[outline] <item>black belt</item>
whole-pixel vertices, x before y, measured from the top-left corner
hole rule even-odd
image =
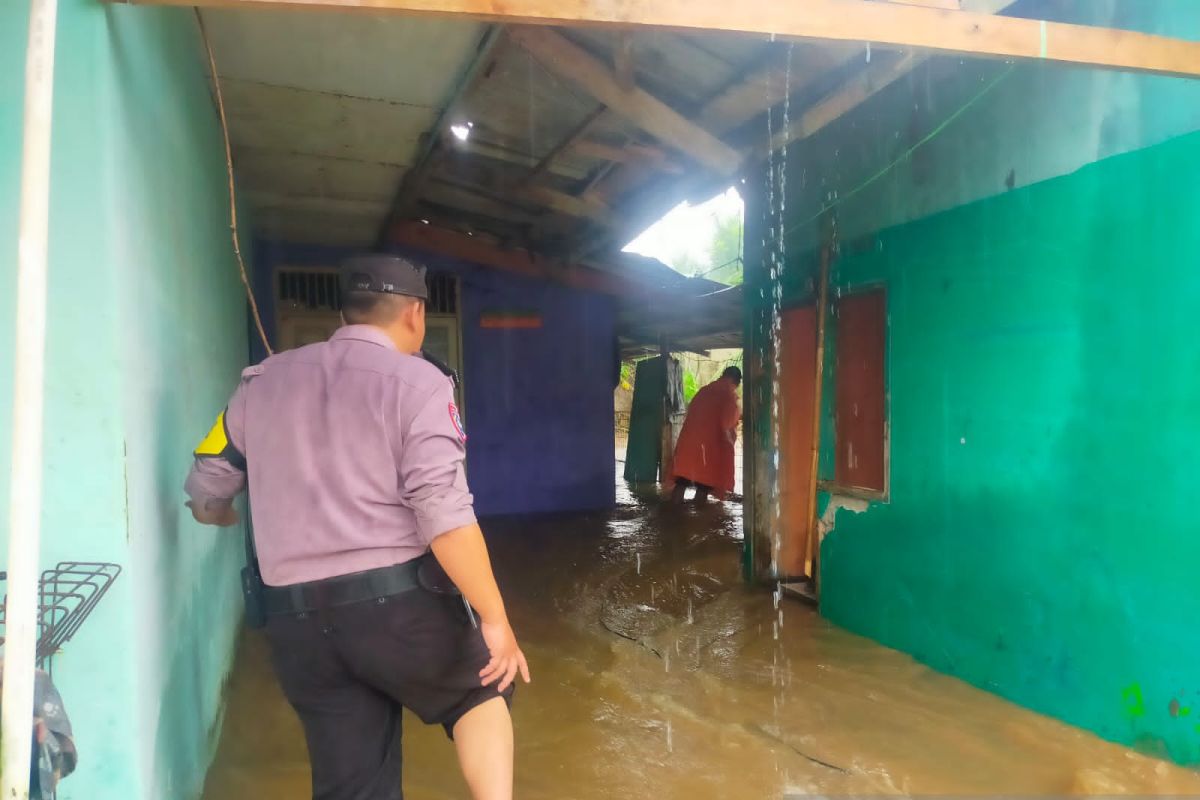
[[[399,564],[320,580],[280,587],[265,586],[265,605],[267,614],[274,615],[307,613],[396,595],[418,588],[418,570],[423,557]]]

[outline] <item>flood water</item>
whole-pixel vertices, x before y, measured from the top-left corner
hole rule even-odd
[[[619,505],[613,512],[488,521],[485,525],[512,619],[530,663],[534,682],[518,690],[514,711],[517,741],[517,796],[526,800],[625,798],[779,798],[794,794],[1200,794],[1200,774],[1138,754],[1024,709],[932,671],[897,653],[828,625],[808,607],[784,597],[776,610],[772,593],[742,586],[739,576],[740,509],[732,504],[677,509],[619,488]],[[260,636],[245,634],[234,670],[220,746],[204,795],[211,800],[307,797],[310,789],[305,747],[298,723],[274,682]],[[443,732],[405,715],[405,789],[409,800],[468,797]]]

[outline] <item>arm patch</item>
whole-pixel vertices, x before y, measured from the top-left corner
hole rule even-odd
[[[213,427],[196,448],[193,455],[197,458],[222,458],[226,460],[233,466],[244,471],[246,467],[246,462],[244,457],[229,441],[225,415],[227,411],[223,410],[218,416]]]

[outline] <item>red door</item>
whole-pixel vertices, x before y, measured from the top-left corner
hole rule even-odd
[[[780,493],[781,537],[778,570],[781,575],[790,577],[811,576],[810,538],[813,515],[810,505],[811,484],[816,356],[816,314],[815,305],[785,310],[782,315],[780,388],[781,396],[780,419]]]

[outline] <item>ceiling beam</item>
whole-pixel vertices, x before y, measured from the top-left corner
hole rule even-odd
[[[911,52],[882,54],[872,63],[857,71],[806,109],[783,130],[773,136],[768,144],[769,150],[777,150],[798,139],[807,138],[851,111],[876,94],[929,60],[929,55]],[[1017,0],[953,0],[965,10],[994,15],[1012,5]],[[758,155],[765,157],[767,149],[760,149]],[[929,0],[907,0],[911,2],[929,2]]]
[[[633,30],[625,30],[620,33],[613,57],[615,74],[619,87],[627,92],[632,92],[636,88],[636,59],[634,51]]]
[[[485,32],[476,49],[460,74],[432,127],[425,133],[418,156],[402,179],[394,199],[377,236],[377,244],[383,244],[393,223],[407,214],[419,196],[437,161],[437,152],[448,129],[454,122],[454,116],[464,99],[488,72],[494,63],[503,29],[493,25]]]
[[[620,3],[609,0],[425,0],[125,0],[134,3],[183,6],[354,10],[371,13],[392,12],[445,15],[513,24],[590,25],[621,27],[644,25],[682,30],[720,30],[774,36],[779,39],[830,40],[873,43],[991,57],[1050,61],[1128,71],[1200,77],[1200,42],[1123,30],[1023,18],[992,16],[969,11],[873,0],[743,0],[629,0]]]
[[[457,259],[538,279],[547,280],[580,289],[618,296],[642,296],[657,289],[644,282],[631,280],[620,275],[572,264],[561,264],[521,248],[504,248],[483,238],[413,221],[398,221],[390,230],[389,238],[392,243],[422,250],[428,253]]]
[[[574,83],[610,109],[667,144],[686,152],[699,162],[722,174],[732,174],[740,167],[741,157],[738,152],[638,86],[627,92],[622,88],[610,67],[560,34],[546,28],[519,27],[510,29],[510,38],[525,49],[547,69]]]
[[[577,196],[539,185],[529,185],[522,190],[521,194],[555,212],[600,223],[606,227],[614,227],[617,223],[613,210],[597,199],[587,196]]]

